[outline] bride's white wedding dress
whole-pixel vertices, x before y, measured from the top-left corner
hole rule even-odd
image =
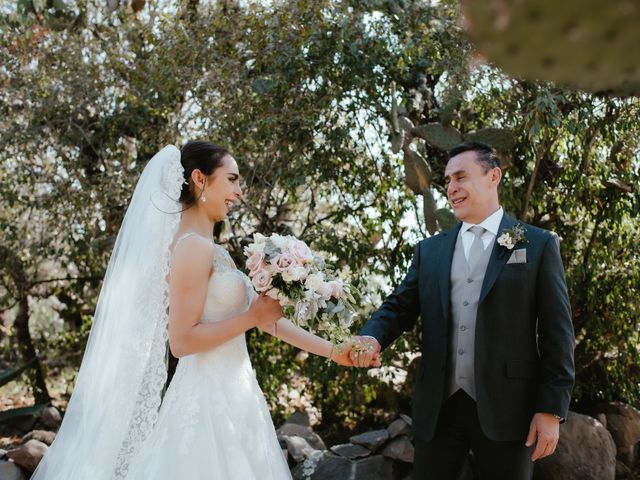
[[[133,459],[126,479],[134,480],[173,480],[177,479],[194,480],[283,480],[292,478],[281,450],[264,396],[258,384],[248,356],[244,334],[206,352],[189,355],[180,359],[174,376],[164,397],[156,426]],[[256,294],[248,278],[236,268],[227,251],[219,245],[215,245],[213,272],[209,280],[207,297],[201,322],[214,322],[228,319],[245,312]],[[178,238],[177,243],[196,233],[188,233]]]

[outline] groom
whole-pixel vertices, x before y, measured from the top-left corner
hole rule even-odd
[[[532,478],[533,461],[554,453],[559,437],[559,424],[567,415],[574,378],[573,348],[574,340],[569,301],[557,236],[548,231],[520,223],[503,212],[498,193],[502,174],[496,153],[486,144],[469,142],[451,150],[445,172],[448,198],[460,223],[455,228],[423,240],[417,246],[408,273],[396,290],[368,320],[356,340],[369,345],[369,350],[351,350],[351,360],[358,366],[376,365],[378,352],[388,346],[403,332],[411,329],[420,315],[422,352],[413,398],[413,425],[415,440],[414,480],[457,480],[469,450],[473,451],[480,478],[494,480],[523,480]]]

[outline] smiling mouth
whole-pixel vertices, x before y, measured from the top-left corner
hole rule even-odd
[[[234,202],[229,200],[227,200],[226,199],[225,204],[227,208],[227,209],[231,209],[231,206],[232,208]]]
[[[452,206],[455,207],[459,206],[462,203],[466,200],[466,197],[458,199],[455,200],[452,200]]]

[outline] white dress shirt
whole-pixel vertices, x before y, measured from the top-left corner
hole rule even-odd
[[[485,249],[495,240],[504,214],[503,208],[501,207],[480,223],[476,225],[484,228],[485,230],[481,237]],[[469,251],[474,239],[474,234],[468,230],[475,225],[464,221],[459,232],[462,237],[465,257],[468,260]]]

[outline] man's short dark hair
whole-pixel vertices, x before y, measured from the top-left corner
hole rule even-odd
[[[481,142],[469,141],[458,145],[448,152],[450,159],[460,154],[468,151],[472,151],[476,152],[478,162],[482,165],[485,173],[496,167],[500,167],[500,161],[495,150],[489,145]]]

